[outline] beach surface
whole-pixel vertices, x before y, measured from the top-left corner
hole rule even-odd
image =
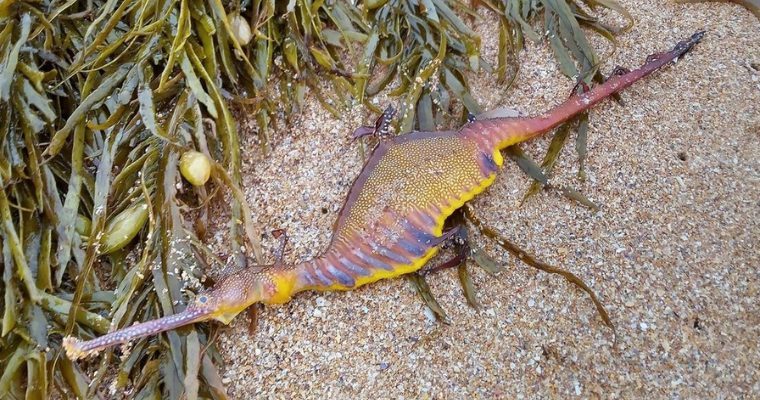
[[[576,273],[599,295],[617,329],[617,341],[600,319],[587,295],[558,276],[538,271],[518,261],[470,228],[470,239],[506,267],[494,277],[470,262],[470,268],[482,308],[476,310],[466,303],[455,269],[432,274],[427,279],[432,291],[449,316],[450,324],[438,323],[406,279],[386,280],[346,293],[303,293],[284,305],[261,308],[255,333],[249,333],[249,318],[243,314],[221,332],[218,344],[226,364],[223,379],[232,398],[358,399],[705,398],[759,398],[760,267],[760,22],[746,8],[726,3],[675,4],[669,1],[621,1],[636,20],[632,30],[620,36],[617,51],[610,57],[611,45],[598,37],[591,44],[605,60],[601,70],[608,75],[615,66],[638,67],[649,54],[666,50],[700,29],[708,30],[704,40],[685,58],[622,93],[625,106],[609,100],[591,111],[585,182],[577,179],[578,163],[571,136],[551,180],[557,185],[571,185],[602,207],[597,213],[572,202],[553,190],[545,190],[520,205],[530,180],[509,160],[493,186],[471,203],[479,217],[541,260]],[[272,135],[270,153],[263,155],[255,133],[255,121],[242,119],[244,189],[258,226],[267,234],[263,243],[268,263],[277,244],[268,231],[285,228],[291,240],[284,261],[296,262],[317,256],[329,243],[333,223],[352,182],[362,168],[362,154],[349,135],[357,126],[370,124],[375,118],[358,105],[337,120],[310,98],[301,112]],[[521,72],[513,88],[505,89],[489,74],[469,76],[475,97],[487,109],[507,106],[534,115],[565,99],[575,83],[561,75],[549,46],[529,44],[521,56]],[[484,12],[476,24],[486,59],[494,60],[498,44],[495,19]],[[551,138],[546,136],[520,146],[539,161]],[[224,235],[213,238],[220,257],[228,254]],[[619,23],[623,20],[611,13],[601,15],[606,22]]]

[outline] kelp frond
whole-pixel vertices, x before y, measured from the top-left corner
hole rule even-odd
[[[58,353],[62,334],[89,337],[139,321],[175,312],[187,301],[184,291],[198,289],[208,251],[196,232],[205,232],[209,191],[182,183],[177,166],[181,153],[195,149],[221,164],[229,176],[215,179],[216,187],[239,193],[240,175],[240,149],[236,124],[227,105],[225,86],[255,90],[263,83],[233,36],[222,2],[181,1],[109,0],[65,3],[23,2],[3,10],[0,82],[0,166],[3,269],[3,311],[0,397],[46,398],[52,387],[87,399],[114,390],[152,397],[225,397],[216,368],[217,356],[206,331],[193,327],[134,347],[110,389],[101,385],[112,356],[106,354],[95,375],[85,373]],[[231,234],[236,264],[245,266],[244,246],[259,255],[257,237],[242,197],[233,195]],[[144,372],[153,369],[162,371],[146,379]],[[203,119],[211,118],[216,129],[210,130]]]

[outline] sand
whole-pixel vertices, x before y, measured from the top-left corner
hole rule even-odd
[[[520,207],[520,200],[530,181],[509,161],[494,185],[472,203],[482,218],[544,261],[572,270],[598,292],[618,330],[617,344],[596,313],[587,295],[557,276],[541,273],[516,261],[473,231],[470,238],[508,268],[495,277],[474,266],[470,268],[483,307],[479,311],[467,305],[454,270],[429,276],[428,283],[451,319],[451,325],[437,323],[406,279],[383,281],[348,293],[306,293],[281,306],[263,308],[255,334],[249,334],[247,317],[242,315],[222,331],[219,346],[227,364],[223,377],[232,398],[639,398],[760,398],[759,251],[755,248],[760,236],[760,99],[760,21],[738,5],[711,3],[680,5],[665,1],[621,1],[637,21],[633,29],[620,37],[618,51],[603,64],[605,74],[617,65],[638,66],[648,54],[667,49],[699,29],[707,29],[705,40],[680,62],[624,92],[625,107],[609,101],[591,112],[586,181],[576,179],[578,164],[571,144],[561,156],[553,181],[573,186],[603,207],[596,214],[546,190]],[[375,119],[359,107],[335,120],[312,99],[290,125],[274,132],[272,153],[265,157],[257,144],[253,121],[243,120],[245,192],[258,224],[266,230],[286,229],[292,241],[285,260],[293,263],[315,256],[327,245],[337,213],[362,161],[357,145],[348,139],[352,129]],[[574,83],[560,75],[548,47],[532,45],[522,55],[522,71],[515,86],[507,92],[488,75],[471,76],[475,97],[488,109],[507,105],[534,114],[567,97]],[[487,58],[496,54],[495,21],[488,16],[478,25]],[[522,146],[536,158],[546,150],[547,137]],[[264,244],[270,262],[276,242],[268,234]],[[606,55],[611,46],[597,39],[593,46]]]

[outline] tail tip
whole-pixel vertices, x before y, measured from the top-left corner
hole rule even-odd
[[[674,50],[681,55],[685,54],[693,48],[697,44],[701,42],[706,33],[706,30],[701,30],[696,32],[687,40],[679,42],[676,46]]]
[[[689,41],[690,42],[692,43],[692,46],[698,43],[702,40],[705,35],[707,31],[703,29],[694,33],[691,37]]]

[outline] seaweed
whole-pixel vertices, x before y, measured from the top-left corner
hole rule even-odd
[[[226,86],[255,91],[257,74],[226,25],[228,16],[221,2],[141,0],[112,1],[22,2],[2,10],[0,89],[0,168],[3,269],[2,316],[0,397],[46,398],[51,390],[88,399],[119,391],[138,397],[227,397],[219,387],[218,358],[206,327],[192,327],[131,349],[110,388],[100,384],[114,357],[108,353],[99,365],[76,365],[60,353],[61,336],[71,334],[89,338],[158,314],[174,314],[200,284],[209,251],[199,237],[195,214],[206,213],[212,192],[240,192],[240,149],[237,128],[225,96]],[[250,211],[240,196],[233,196],[230,227],[235,264],[245,266],[248,255],[261,258]],[[196,189],[181,180],[177,166],[180,155],[191,150],[202,152],[218,165],[214,184]],[[144,377],[149,370],[161,370],[160,376]],[[215,32],[198,30],[198,26],[215,26]],[[210,118],[215,129],[207,129],[206,118]],[[84,373],[96,367],[98,374]]]

